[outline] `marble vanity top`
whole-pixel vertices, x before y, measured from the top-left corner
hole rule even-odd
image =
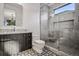
[[[0,32],[0,35],[8,34],[12,34],[23,33],[30,33],[30,31],[16,31],[12,32]]]

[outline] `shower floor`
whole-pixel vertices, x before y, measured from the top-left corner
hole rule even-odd
[[[42,53],[38,53],[32,49],[26,50],[17,54],[18,55],[13,55],[16,56],[56,56],[56,54],[51,51],[46,47],[45,48],[44,46],[43,51]]]

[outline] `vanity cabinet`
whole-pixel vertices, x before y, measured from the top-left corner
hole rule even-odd
[[[21,45],[21,51],[28,50],[26,49],[32,48],[32,33],[27,33],[23,35],[23,41],[20,40],[21,42],[20,41]]]
[[[1,54],[5,55],[11,55],[15,54],[19,52],[25,51],[25,50],[33,48],[32,47],[32,33],[18,33],[14,34],[6,34],[0,35],[0,51],[4,53],[0,54],[3,55]]]

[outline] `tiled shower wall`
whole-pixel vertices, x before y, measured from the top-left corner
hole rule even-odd
[[[40,32],[41,36],[40,34],[42,40],[47,40],[48,36],[48,6],[47,5],[39,4],[41,5],[40,10],[40,30],[41,34]]]
[[[51,7],[47,8],[49,9],[48,15],[49,13],[48,18],[48,26],[49,24],[48,29],[49,27],[48,32],[49,36],[48,34],[48,39],[49,41],[50,37],[52,38],[51,41],[45,42],[47,43],[47,44],[53,47],[55,46],[58,48],[55,48],[66,53],[70,55],[79,55],[78,51],[79,53],[78,49],[79,51],[79,45],[78,47],[79,43],[79,39],[78,41],[79,37],[79,32],[78,34],[79,28],[79,22],[78,24],[79,20],[79,4],[75,4],[75,11],[64,12],[64,13],[57,15],[53,15],[54,11],[52,11],[53,9],[60,6],[60,5],[64,5],[62,4],[57,4],[59,6],[56,6],[56,4],[54,6],[56,7]],[[53,37],[57,38],[58,39],[53,42],[52,41],[54,38]],[[68,21],[66,22],[62,22],[56,23],[59,21]]]

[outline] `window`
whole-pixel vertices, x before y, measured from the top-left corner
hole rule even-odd
[[[75,10],[75,4],[73,3],[69,3],[65,5],[55,9],[54,12],[55,10],[55,14],[58,14],[65,11]]]

